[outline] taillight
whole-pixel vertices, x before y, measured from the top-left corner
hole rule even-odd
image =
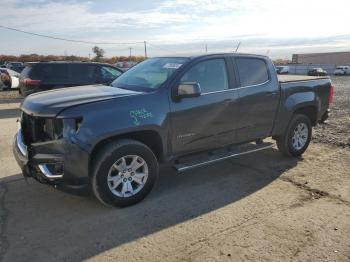
[[[41,81],[40,80],[24,79],[24,83],[26,87],[32,88],[39,87],[41,83]]]
[[[332,85],[331,84],[330,89],[328,100],[328,104],[329,104],[333,103],[334,91],[334,86]]]

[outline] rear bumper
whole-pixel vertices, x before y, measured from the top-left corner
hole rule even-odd
[[[331,109],[327,109],[325,113],[323,114],[319,120],[319,123],[322,123],[326,121],[329,117],[331,113]]]
[[[64,139],[53,141],[38,143],[27,146],[24,144],[21,136],[21,130],[15,135],[13,143],[13,154],[25,177],[31,177],[42,183],[54,185],[61,185],[73,188],[77,188],[86,187],[88,183],[88,154],[82,150],[76,145],[69,142]]]

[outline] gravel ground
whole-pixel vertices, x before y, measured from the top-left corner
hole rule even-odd
[[[0,104],[7,103],[17,103],[21,101],[22,99],[19,94],[18,91],[19,90],[4,91],[0,90]]]
[[[350,147],[350,77],[332,77],[332,82],[335,88],[334,101],[331,107],[332,111],[329,119],[326,123],[322,125],[318,125],[314,130],[313,141],[327,144],[331,144],[344,147]]]

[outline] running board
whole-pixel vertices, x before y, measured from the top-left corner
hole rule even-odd
[[[242,145],[228,148],[224,149],[221,149],[203,154],[199,154],[186,157],[178,160],[174,166],[176,170],[180,173],[196,168],[201,167],[215,163],[221,161],[229,159],[243,155],[259,151],[268,149],[273,147],[273,143],[262,143],[260,144],[250,143]]]

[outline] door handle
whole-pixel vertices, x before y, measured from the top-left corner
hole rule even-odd
[[[270,96],[274,96],[278,94],[278,92],[270,92],[266,94],[265,95],[265,96],[270,97]]]

